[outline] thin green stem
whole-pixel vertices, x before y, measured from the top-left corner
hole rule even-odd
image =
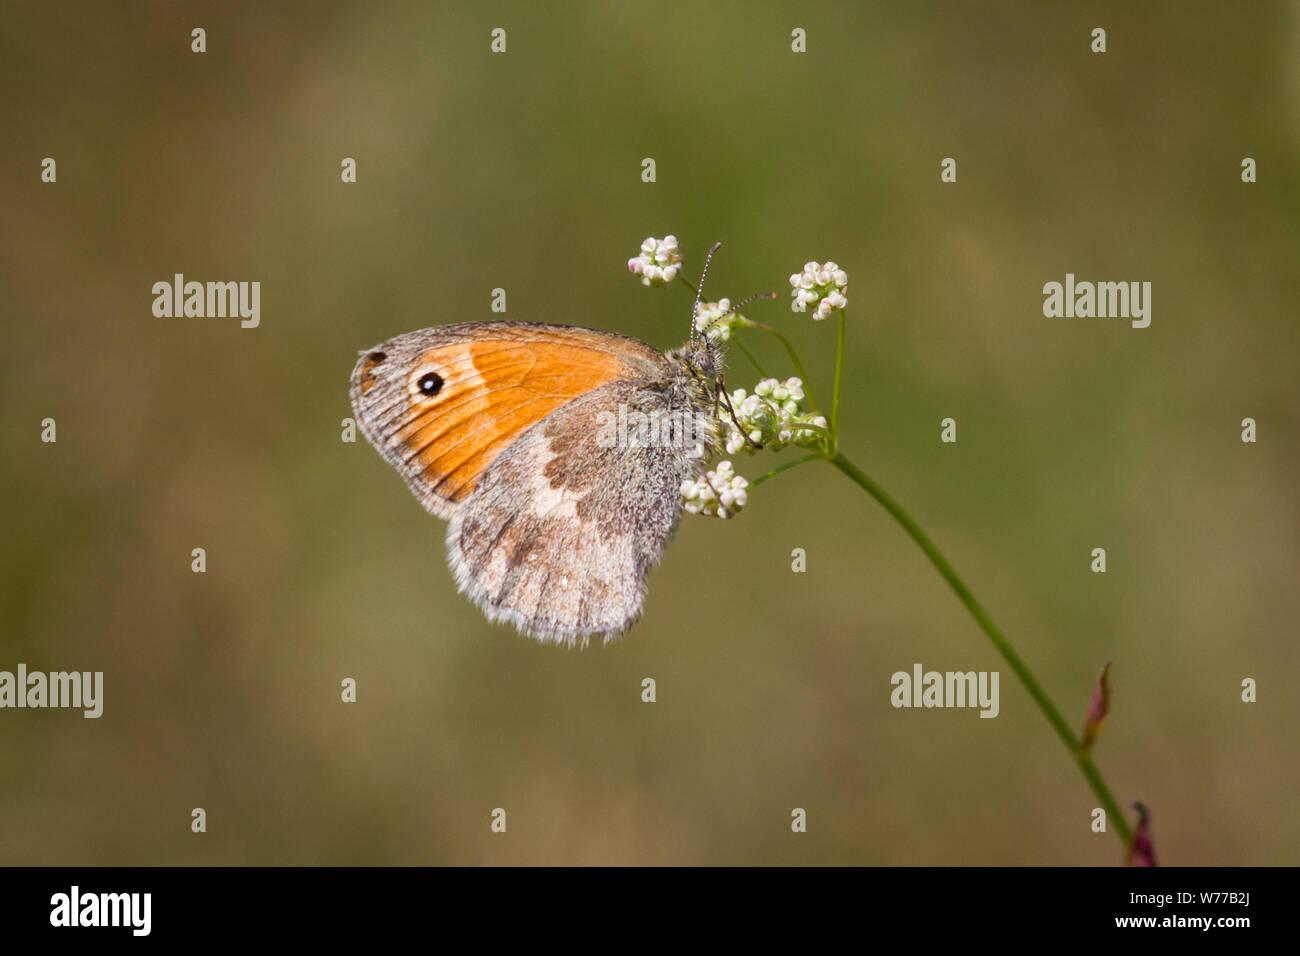
[[[838,312],[839,323],[838,328],[838,338],[830,425],[831,431],[834,436],[832,450],[837,450],[839,433],[839,414],[842,378],[845,350],[846,323],[845,310],[841,308]]]
[[[749,483],[749,487],[754,487],[772,478],[781,473],[803,464],[826,457],[820,453],[814,453],[800,459],[796,459],[785,462],[763,475]]]
[[[740,342],[738,338],[733,336],[734,343],[737,348],[751,363],[761,378],[765,378],[769,377],[760,364],[750,351]]]
[[[798,376],[801,380],[809,403],[812,408],[818,407],[812,392],[810,381],[795,350],[787,338],[776,329],[763,323],[747,319],[747,327],[751,327],[770,333],[778,339],[785,349],[791,361]]]
[[[823,457],[867,492],[899,523],[932,563],[1021,682],[1065,746],[1107,814],[1115,832],[1127,849],[1133,842],[1133,832],[1081,738],[1075,734],[1055,704],[938,547],[892,496],[838,452],[839,420],[845,351],[846,319],[844,309],[839,309],[837,350],[829,432],[829,450],[785,462],[750,483],[753,488],[781,473]],[[817,407],[807,376],[795,350],[782,333],[762,323],[745,320],[745,325],[768,332],[781,342],[804,386],[810,405]],[[763,371],[749,351],[736,343],[763,376]],[[693,292],[696,287],[681,275],[682,280]]]
[[[939,549],[903,508],[880,486],[837,452],[829,461],[880,503],[898,522],[925,554],[954,591],[999,653],[1015,673],[1067,748],[1103,807],[1116,833],[1127,848],[1132,842],[1133,834],[1124,816],[1091,757],[1043,688]]]

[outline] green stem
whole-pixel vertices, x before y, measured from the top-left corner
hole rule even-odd
[[[761,365],[748,349],[739,341],[738,337],[734,336],[732,340],[737,348],[751,363],[761,378],[765,378],[769,377],[763,369]]]
[[[838,314],[838,339],[830,425],[831,431],[834,436],[834,444],[832,450],[836,450],[838,445],[839,428],[838,430],[841,387],[845,348],[846,322],[844,309],[839,309]]]
[[[767,332],[775,336],[781,343],[785,349],[791,361],[798,376],[802,381],[805,394],[810,407],[814,408],[818,407],[812,392],[810,380],[806,373],[798,356],[793,347],[786,337],[775,328],[762,323],[747,319],[747,326]]]
[[[819,452],[808,455],[803,458],[785,462],[763,475],[749,483],[749,487],[754,487],[772,478],[781,473],[808,462],[824,458],[824,455]]]
[[[1070,753],[1106,812],[1116,833],[1127,848],[1132,843],[1133,835],[1128,823],[1087,750],[1068,725],[1056,706],[939,549],[901,506],[880,486],[841,455],[836,453],[828,460],[881,504],[898,522],[921,549],[958,596],[1002,657],[1016,674]]]

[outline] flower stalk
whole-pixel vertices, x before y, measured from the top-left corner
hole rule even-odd
[[[699,330],[727,342],[735,331],[752,328],[773,334],[782,344],[798,376],[783,380],[767,377],[752,354],[738,341],[734,342],[764,377],[749,395],[742,388],[727,396],[729,407],[720,411],[719,422],[728,454],[798,444],[812,450],[808,455],[782,463],[750,483],[736,474],[730,461],[724,461],[697,481],[683,484],[684,506],[688,512],[726,517],[746,504],[748,491],[778,475],[812,461],[827,461],[879,503],[892,516],[932,563],[1031,697],[1080,770],[1132,860],[1139,842],[1091,756],[1091,750],[1108,708],[1109,692],[1104,671],[1081,735],[1075,733],[1044,688],[937,545],[894,497],[839,451],[841,394],[845,354],[848,275],[835,262],[809,262],[790,278],[793,312],[810,313],[816,322],[837,314],[837,348],[829,423],[817,412],[801,361],[788,339],[774,328],[730,312],[728,299],[702,305],[700,314],[707,317]],[[629,261],[629,269],[649,285],[676,277],[695,292],[695,287],[680,271],[681,256],[675,237],[645,240],[640,260]],[[1154,864],[1154,851],[1136,854]]]
[[[903,528],[927,557],[956,594],[1001,656],[1016,675],[1076,762],[1126,848],[1132,843],[1133,834],[1124,816],[1082,740],[1076,736],[1053,701],[941,551],[896,500],[878,484],[840,454],[836,453],[828,461],[875,499]]]

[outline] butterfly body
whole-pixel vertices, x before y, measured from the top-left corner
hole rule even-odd
[[[352,374],[352,402],[364,435],[403,476],[426,510],[448,519],[447,556],[458,586],[494,621],[509,621],[524,633],[546,642],[583,643],[595,633],[607,640],[628,628],[641,612],[647,571],[659,560],[681,517],[681,483],[694,477],[718,445],[716,382],[723,360],[717,346],[704,338],[667,353],[631,337],[575,327],[512,322],[445,325],[398,336],[361,355]]]

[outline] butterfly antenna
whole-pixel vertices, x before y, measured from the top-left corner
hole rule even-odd
[[[723,244],[719,241],[714,243],[707,254],[697,289],[691,317],[689,338],[693,341],[698,335],[696,327],[696,321],[705,281],[710,263],[715,252]]]
[[[715,324],[730,315],[738,313],[740,309],[756,299],[770,299],[779,298],[778,293],[769,291],[765,292],[755,293],[714,318],[710,324],[703,330],[701,330],[703,334],[707,334],[708,330]]]
[[[749,303],[757,299],[771,299],[778,298],[778,293],[770,291],[766,291],[753,294],[734,306],[724,313],[719,318],[739,312],[740,309]]]

